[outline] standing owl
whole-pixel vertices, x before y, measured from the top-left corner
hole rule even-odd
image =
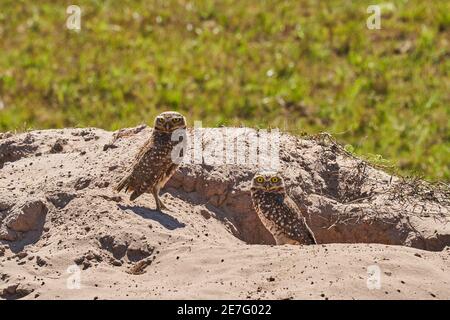
[[[181,144],[177,137],[182,136],[186,126],[186,120],[180,113],[170,111],[162,113],[155,118],[154,129],[150,138],[140,150],[135,159],[127,174],[119,183],[115,189],[120,192],[124,188],[126,192],[131,191],[130,200],[134,200],[144,193],[152,193],[155,199],[156,205],[158,210],[167,209],[159,197],[159,191],[163,187],[179,166],[182,150],[175,149]],[[181,130],[174,134],[177,129]],[[185,135],[183,141],[185,143]]]
[[[314,234],[308,226],[300,210],[293,200],[287,195],[283,178],[275,172],[264,171],[256,174],[253,179],[251,189],[251,196],[254,207],[262,223],[273,236],[277,245],[288,244],[317,244]]]

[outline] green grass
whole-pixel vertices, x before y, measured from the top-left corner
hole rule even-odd
[[[0,11],[0,97],[5,107],[0,111],[0,130],[19,130],[74,126],[93,126],[110,129],[152,122],[152,118],[162,110],[173,109],[183,112],[191,122],[202,119],[205,126],[225,125],[276,126],[295,134],[328,131],[359,155],[378,155],[396,164],[402,173],[422,175],[433,180],[450,179],[450,1],[429,1],[413,0],[391,1],[394,7],[384,6],[382,11],[381,30],[366,29],[366,7],[374,1],[332,1],[300,0],[278,1],[259,0],[193,1],[176,0],[146,1],[119,0],[115,1],[48,1],[2,0]],[[66,29],[66,6],[77,3],[82,9],[82,30],[78,33]]]

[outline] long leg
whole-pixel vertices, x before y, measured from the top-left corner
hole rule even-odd
[[[154,197],[156,203],[157,209],[157,210],[162,211],[160,210],[166,209],[167,211],[167,208],[160,199],[159,196],[159,188],[155,187],[154,186],[152,193]]]
[[[307,240],[307,244],[317,244],[317,241],[315,236],[313,232],[306,222],[306,220],[307,219],[303,218],[303,222],[305,227],[305,231],[306,233],[305,237]]]

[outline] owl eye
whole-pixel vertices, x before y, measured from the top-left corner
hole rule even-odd
[[[159,123],[163,123],[164,121],[164,119],[162,118],[157,118],[157,122]]]
[[[255,182],[262,183],[264,182],[264,178],[262,177],[257,177],[255,180],[257,181]]]
[[[276,183],[280,181],[281,180],[277,177],[272,177],[271,180],[272,183]]]
[[[179,118],[173,118],[172,121],[174,123],[178,123],[182,120]]]

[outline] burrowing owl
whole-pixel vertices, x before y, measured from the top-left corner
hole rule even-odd
[[[300,210],[293,200],[287,195],[283,178],[276,172],[263,171],[255,175],[252,182],[251,193],[254,208],[263,224],[273,236],[277,245],[288,244],[317,244],[314,234],[308,226]]]
[[[121,180],[116,188],[117,192],[123,189],[127,192],[132,191],[130,198],[131,202],[144,193],[152,193],[155,199],[156,205],[158,210],[167,209],[159,197],[159,191],[174,173],[180,163],[179,152],[174,147],[181,142],[175,137],[183,135],[180,132],[186,128],[186,120],[179,112],[164,112],[155,118],[153,134],[138,153],[130,169],[125,177]],[[172,134],[179,129],[176,135]]]

